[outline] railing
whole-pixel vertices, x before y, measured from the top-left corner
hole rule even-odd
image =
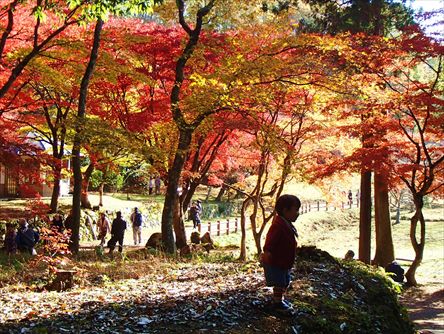
[[[224,221],[219,220],[215,222],[202,223],[198,226],[198,230],[200,234],[208,232],[213,236],[229,235],[231,233],[237,233],[239,229],[239,221],[237,217],[233,220],[228,219]],[[328,211],[330,210],[334,211],[338,209],[338,206],[334,204],[331,204],[325,201],[318,201],[314,202],[303,202],[300,212],[302,214],[310,212]],[[351,201],[347,202],[342,202],[340,206],[341,209],[350,209],[354,207],[359,207],[359,201]]]
[[[198,225],[198,230],[200,234],[208,232],[212,235],[219,236],[224,235],[228,235],[231,233],[237,233],[239,228],[239,223],[238,218],[233,219],[235,220],[230,221],[230,219],[225,220],[227,221],[223,221],[217,220],[219,221],[215,222],[202,223]]]
[[[314,202],[304,202],[302,205],[300,212],[301,214],[310,212],[321,211],[337,210],[338,208],[337,204],[331,204],[325,201],[318,201]],[[346,202],[342,202],[340,206],[341,209],[350,209],[354,207],[359,207],[359,201],[350,201]]]

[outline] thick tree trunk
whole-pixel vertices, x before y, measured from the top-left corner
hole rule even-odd
[[[103,25],[103,21],[99,17],[95,27],[93,45],[91,52],[90,59],[81,82],[77,118],[77,123],[76,125],[72,151],[73,163],[74,185],[72,211],[73,219],[70,248],[73,253],[77,254],[79,250],[79,232],[80,226],[81,204],[82,182],[80,152],[82,141],[82,137],[83,123],[85,118],[87,97],[89,83],[97,60],[100,43],[100,37]]]
[[[372,209],[371,194],[371,171],[362,171],[361,174],[360,197],[360,213],[359,236],[359,260],[367,264],[370,264],[371,258],[371,225],[372,221],[371,216]]]
[[[172,227],[174,210],[179,197],[177,189],[179,185],[180,176],[189,150],[194,130],[199,126],[206,116],[200,115],[189,125],[180,107],[181,88],[185,75],[184,75],[187,62],[193,54],[195,48],[198,43],[203,23],[203,19],[210,11],[214,5],[214,0],[210,0],[206,5],[198,10],[196,14],[196,22],[193,30],[186,22],[185,15],[185,4],[184,0],[177,0],[176,3],[179,13],[179,23],[188,35],[188,40],[180,56],[177,60],[175,70],[175,79],[170,98],[172,117],[179,130],[179,140],[173,163],[168,172],[168,181],[162,216],[162,239],[166,252],[173,254],[176,250]]]
[[[387,180],[385,175],[375,172],[374,177],[375,214],[376,253],[373,262],[378,265],[384,267],[394,261],[394,250],[391,227],[389,204],[389,200]]]
[[[172,165],[168,173],[168,182],[162,215],[162,238],[166,252],[171,253],[175,253],[176,249],[174,240],[173,229],[173,214],[176,207],[176,202],[179,202],[178,190],[181,173],[185,162],[186,154],[190,147],[193,131],[189,130],[179,130],[179,141],[174,160]]]
[[[53,213],[57,212],[58,208],[58,201],[60,194],[61,171],[62,168],[61,161],[57,161],[55,166],[54,175],[53,187],[52,192],[50,206],[50,212]]]
[[[415,258],[411,265],[406,274],[407,284],[411,286],[417,286],[416,276],[415,278],[417,268],[419,267],[422,261],[425,245],[425,222],[424,217],[422,212],[423,204],[423,196],[418,196],[414,199],[416,210],[414,215],[411,219],[410,234],[410,239],[415,252]],[[417,241],[416,233],[418,222],[419,220],[420,226],[420,242]]]
[[[100,184],[99,189],[99,206],[103,206],[103,198],[104,186],[105,182],[103,180]]]
[[[184,226],[183,217],[180,200],[178,200],[175,204],[175,208],[173,218],[173,225],[176,238],[175,244],[177,248],[177,249],[181,249],[187,245],[187,241],[185,228]]]
[[[185,213],[190,204],[196,190],[199,184],[198,182],[191,182],[189,186],[189,188],[186,192],[183,197],[182,208],[182,212]]]
[[[90,180],[93,171],[95,166],[91,163],[88,167],[83,176],[82,184],[81,205],[82,208],[91,209],[92,205],[89,199],[88,195]]]

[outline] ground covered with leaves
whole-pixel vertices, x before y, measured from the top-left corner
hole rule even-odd
[[[77,264],[78,273],[76,287],[66,292],[49,292],[42,290],[38,283],[22,285],[6,284],[1,288],[0,307],[0,333],[7,333],[334,333],[414,333],[413,328],[405,312],[398,304],[394,284],[383,275],[356,263],[340,263],[327,253],[311,248],[300,248],[292,285],[287,298],[294,304],[296,311],[295,316],[283,317],[273,313],[268,306],[270,302],[270,290],[264,286],[262,270],[256,262],[238,263],[224,253],[210,257],[205,256],[182,260],[173,260],[140,250],[132,256],[118,260],[80,260]]]

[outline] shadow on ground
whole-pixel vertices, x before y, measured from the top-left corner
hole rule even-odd
[[[264,312],[267,302],[262,293],[258,294],[258,290],[239,290],[235,289],[220,293],[212,293],[193,300],[177,299],[166,299],[161,303],[147,297],[144,301],[105,304],[97,302],[86,302],[82,304],[82,311],[72,314],[65,314],[55,315],[46,319],[24,319],[18,322],[10,322],[0,326],[0,333],[127,333],[293,333],[297,324],[297,318],[279,318]]]
[[[444,332],[444,289],[439,289],[436,291],[429,293],[425,291],[425,287],[417,287],[406,291],[405,295],[401,299],[402,303],[409,309],[409,316],[412,321],[414,321],[418,329],[437,330]],[[435,287],[431,286],[426,290],[431,290]]]

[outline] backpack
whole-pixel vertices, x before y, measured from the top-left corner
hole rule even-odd
[[[142,215],[140,212],[137,212],[135,216],[134,223],[134,225],[138,227],[142,226],[142,220],[143,222]]]

